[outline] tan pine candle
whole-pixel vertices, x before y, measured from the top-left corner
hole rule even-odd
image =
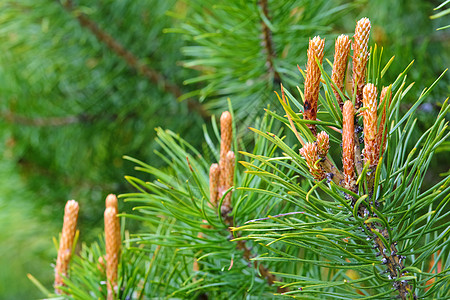
[[[233,151],[229,151],[226,157],[226,161],[224,170],[225,178],[225,184],[223,188],[223,192],[225,192],[230,188],[233,186],[234,175],[235,155]],[[231,210],[231,190],[225,197],[224,201],[223,206],[226,212]]]
[[[336,40],[335,45],[335,49],[334,60],[331,79],[336,85],[339,90],[343,93],[344,89],[344,81],[348,59],[349,54],[350,50],[351,41],[347,35],[340,35]],[[337,90],[333,87],[334,93],[339,104],[342,109],[343,102]]]
[[[375,168],[378,161],[376,156],[377,142],[377,89],[373,84],[369,83],[363,88],[363,104],[366,109],[364,110],[363,114],[364,136],[364,145],[365,143],[364,153],[365,161],[370,161],[370,168],[373,169]]]
[[[209,178],[210,194],[210,202],[213,207],[217,207],[218,198],[219,178],[220,169],[218,164],[217,163],[213,163],[210,168]]]
[[[328,153],[329,149],[329,137],[327,133],[323,131],[321,131],[317,136],[317,141],[318,155],[320,159],[326,157]]]
[[[368,18],[363,18],[357,22],[355,30],[353,45],[353,85],[352,94],[356,86],[356,101],[355,103],[356,109],[360,109],[363,95],[363,90],[365,82],[365,78],[366,68],[369,56],[368,46],[368,42],[371,26],[370,22]]]
[[[118,208],[118,200],[115,194],[109,194],[106,199],[105,202],[105,206],[106,208],[109,207],[113,208],[116,212],[117,215],[119,213]],[[120,249],[121,243],[120,224],[120,219],[118,216],[115,220],[116,233],[117,235],[116,240],[119,246],[119,250]]]
[[[59,245],[59,249],[56,263],[55,272],[55,280],[54,285],[56,294],[60,294],[62,292],[57,287],[63,286],[63,277],[65,277],[69,274],[67,274],[70,258],[71,259],[73,245],[76,229],[79,207],[78,203],[74,200],[70,200],[66,203],[65,208],[64,219],[61,237]]]
[[[377,134],[377,143],[378,147],[376,150],[376,156],[378,160],[383,154],[385,149],[387,136],[387,129],[385,132],[386,114],[386,106],[389,106],[391,98],[391,97],[385,101],[385,98],[390,86],[386,87],[383,87],[380,98],[380,105],[384,102],[380,123]]]
[[[320,85],[320,80],[321,74],[320,69],[316,61],[316,57],[321,65],[322,64],[324,52],[324,39],[322,39],[318,36],[313,38],[313,39],[309,41],[309,47],[307,53],[307,65],[304,92],[305,101],[304,106],[304,120],[316,120]],[[314,135],[316,135],[316,126],[313,124],[308,124],[309,128]]]
[[[221,133],[220,156],[219,166],[220,170],[219,175],[218,200],[222,197],[226,189],[225,188],[227,180],[226,175],[225,169],[226,165],[226,157],[231,148],[232,134],[232,117],[230,112],[226,111],[222,113],[220,120],[221,128]]]
[[[120,244],[117,240],[117,214],[116,210],[112,207],[107,207],[104,213],[105,233],[106,255],[106,263],[107,285],[107,300],[113,300],[115,296],[115,290],[117,286],[117,277],[119,257]]]
[[[355,181],[355,175],[354,171],[355,165],[354,161],[355,159],[355,154],[354,147],[355,149],[354,118],[355,113],[353,105],[351,101],[345,101],[343,108],[343,125],[342,134],[343,156],[343,168],[345,184],[345,187],[350,190],[354,191]]]
[[[315,163],[319,160],[317,149],[317,145],[314,143],[306,143],[300,150],[300,154],[304,157],[309,168],[311,174],[315,179],[320,181],[321,180],[325,178],[325,172],[321,167],[320,165]]]
[[[227,154],[230,149],[231,149],[232,133],[232,117],[230,113],[231,112],[226,111],[224,112],[223,112],[220,119],[221,133],[220,157],[220,163],[224,162]]]

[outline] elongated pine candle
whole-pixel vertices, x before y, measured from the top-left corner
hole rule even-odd
[[[65,208],[64,219],[61,237],[59,245],[59,249],[56,263],[55,272],[55,278],[54,285],[56,294],[60,294],[62,292],[57,288],[63,285],[63,277],[66,277],[72,253],[73,244],[76,231],[77,220],[79,211],[79,207],[78,203],[74,200],[70,200],[66,203]]]
[[[341,91],[343,94],[344,81],[348,58],[350,51],[351,41],[347,35],[340,35],[336,40],[335,45],[335,49],[334,60],[331,79],[335,84],[338,89],[337,91],[333,85],[333,90],[337,100],[341,108],[343,104],[343,99],[340,97],[338,90]]]
[[[369,83],[363,88],[363,104],[366,109],[363,113],[364,137],[364,154],[365,160],[370,162],[370,168],[374,168],[377,163],[376,150],[378,146],[377,143],[377,89],[373,84]]]
[[[322,64],[324,53],[324,39],[321,39],[318,35],[309,41],[309,45],[307,53],[307,62],[306,77],[304,87],[304,94],[305,98],[304,109],[304,120],[316,120],[317,112],[317,108],[319,95],[320,85],[320,80],[321,74],[320,69],[316,61],[316,57],[321,65]],[[316,136],[316,126],[313,124],[307,124],[312,133]]]
[[[345,186],[347,189],[352,190],[355,183],[355,172],[354,174],[355,164],[354,160],[355,158],[355,154],[354,147],[355,149],[354,130],[354,114],[355,116],[354,108],[352,102],[347,100],[343,106],[343,126],[342,133],[343,155],[343,170],[344,174]]]
[[[362,18],[357,22],[353,39],[353,88],[352,93],[356,87],[356,100],[355,105],[356,109],[360,109],[363,95],[363,90],[365,82],[365,78],[366,68],[369,56],[368,45],[368,41],[371,28],[371,24],[368,18]]]

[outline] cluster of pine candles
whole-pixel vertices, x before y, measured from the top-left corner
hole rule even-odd
[[[309,41],[304,88],[304,110],[302,114],[310,131],[315,138],[315,142],[306,143],[307,138],[300,135],[289,113],[286,114],[292,130],[303,147],[299,150],[306,163],[313,178],[318,182],[324,180],[333,182],[343,188],[349,205],[364,222],[360,229],[367,234],[367,240],[373,240],[373,247],[393,282],[393,289],[398,290],[398,297],[402,299],[416,298],[411,282],[400,279],[408,274],[404,271],[406,258],[398,253],[396,242],[389,243],[390,233],[376,212],[380,205],[374,195],[383,155],[388,138],[387,129],[387,113],[391,100],[391,86],[383,87],[380,93],[374,84],[366,81],[367,66],[369,58],[368,41],[371,27],[369,19],[363,18],[357,22],[353,42],[347,35],[340,35],[336,40],[331,80],[334,94],[342,114],[342,130],[330,127],[342,135],[342,171],[328,158],[330,141],[329,135],[325,132],[317,132],[316,126],[318,106],[325,41],[317,36]],[[211,165],[209,171],[209,205],[221,214],[230,232],[234,234],[232,211],[232,194],[234,186],[235,162],[235,153],[230,149],[233,138],[231,113],[226,110],[220,118],[221,141],[219,162]],[[121,243],[117,199],[114,195],[109,195],[106,200],[105,220],[106,264],[101,257],[98,265],[106,269],[107,299],[114,299],[117,289],[117,270]],[[60,289],[64,284],[64,277],[68,276],[68,265],[71,257],[79,206],[73,199],[66,204],[63,228],[55,271],[55,289],[57,293],[63,293]],[[262,265],[255,261],[254,266],[271,286],[277,280],[274,275]],[[236,239],[236,247],[243,251],[245,260],[251,261],[252,255],[244,240]],[[352,70],[350,87],[345,90],[345,81],[348,62],[348,57],[352,57]],[[279,293],[290,291],[288,287],[277,287]],[[281,90],[282,102],[287,103],[283,86]],[[194,261],[193,272],[201,269],[198,263]],[[208,228],[212,226],[204,219],[202,227]],[[357,122],[361,116],[363,122]],[[201,231],[197,237],[203,237]]]
[[[380,205],[373,199],[375,176],[386,145],[387,136],[386,121],[386,106],[390,104],[391,86],[383,87],[378,102],[378,91],[374,84],[366,82],[366,70],[369,57],[368,42],[371,26],[369,18],[363,18],[357,22],[352,43],[348,36],[340,34],[335,43],[335,50],[332,74],[333,90],[341,110],[343,124],[342,131],[334,129],[342,133],[342,158],[343,172],[341,173],[327,157],[329,146],[329,135],[324,132],[317,133],[315,123],[307,124],[311,132],[316,138],[316,143],[305,143],[298,133],[290,120],[292,128],[302,146],[300,153],[305,159],[311,174],[316,181],[331,180],[349,191],[346,196],[351,202],[351,207],[357,209],[359,217],[365,220],[377,217],[376,213],[364,206],[359,199],[364,199],[363,195],[368,195],[370,205],[376,207]],[[309,41],[308,57],[304,88],[304,119],[315,121],[317,114],[321,75],[319,64],[322,64],[324,53],[324,40],[317,36]],[[377,249],[382,262],[386,267],[391,279],[399,278],[405,275],[403,271],[405,257],[397,254],[396,243],[387,246],[384,241],[389,240],[388,230],[380,223],[365,222],[367,228],[362,228],[374,242],[374,249]],[[351,46],[353,50],[352,61],[352,88],[350,92],[353,96],[354,102],[344,95],[344,80]],[[394,288],[398,290],[400,299],[406,299],[411,296],[416,299],[408,280],[394,281]],[[357,175],[366,174],[366,184],[357,185]],[[362,115],[363,122],[362,128],[358,125],[357,117]],[[379,119],[376,111],[383,111]],[[285,102],[284,92],[282,88],[282,97]],[[362,130],[363,137],[358,137]],[[364,146],[362,150],[361,141]]]
[[[340,35],[335,42],[335,50],[332,74],[333,90],[340,107],[343,118],[343,130],[333,129],[342,133],[343,173],[327,158],[329,147],[329,135],[325,132],[318,133],[314,123],[307,124],[311,132],[317,138],[315,143],[306,143],[296,130],[292,120],[287,113],[291,127],[302,146],[300,153],[305,159],[311,174],[316,181],[331,180],[350,192],[345,196],[351,201],[351,208],[357,207],[359,217],[365,220],[378,217],[361,203],[365,198],[357,195],[368,195],[370,205],[376,207],[380,205],[373,196],[376,171],[386,147],[387,133],[386,111],[391,99],[391,86],[383,87],[378,102],[378,91],[374,84],[366,82],[366,72],[369,55],[368,43],[371,26],[369,18],[362,18],[356,25],[353,41],[346,35]],[[219,164],[212,164],[210,170],[210,202],[215,206],[219,205],[218,200],[227,192],[220,208],[223,216],[229,226],[233,223],[228,216],[231,211],[231,190],[227,191],[233,186],[234,162],[234,153],[230,151],[231,137],[231,116],[229,112],[224,112],[221,117],[221,144]],[[323,62],[325,40],[317,36],[309,41],[304,89],[304,106],[303,119],[316,121],[321,78],[321,71],[319,65]],[[384,241],[389,240],[388,231],[381,223],[366,222],[366,228],[362,228],[374,242],[374,248],[378,250],[377,256],[381,256],[382,263],[386,265],[389,278],[394,279],[407,275],[403,270],[405,257],[397,253],[396,242],[387,247]],[[349,94],[353,94],[354,103],[344,94],[344,82],[351,48],[353,49],[352,62],[352,82]],[[416,297],[408,280],[394,281],[394,288],[398,290],[400,299],[406,299],[410,296]],[[258,267],[261,276],[266,278],[270,285],[277,279],[259,263]],[[248,254],[245,258],[249,261],[250,253],[243,241],[238,240],[238,247]],[[357,177],[365,173],[366,185],[358,185]],[[363,126],[358,126],[357,116],[362,116]],[[282,99],[286,103],[283,87],[281,87]],[[284,293],[288,289],[279,287],[278,292]],[[379,119],[377,115],[378,110],[383,111]],[[194,270],[198,271],[198,265],[194,264]],[[358,137],[362,131],[363,137]]]
[[[210,200],[208,204],[215,209],[220,207],[220,212],[230,232],[231,236],[236,235],[233,231],[233,218],[231,215],[233,209],[231,199],[234,184],[235,162],[235,155],[231,148],[233,134],[232,125],[232,115],[228,110],[222,113],[220,120],[220,154],[219,163],[214,163],[210,165],[209,176]],[[258,271],[261,277],[266,279],[269,285],[273,285],[276,280],[275,276],[264,266],[253,260],[253,265]],[[236,247],[243,252],[243,257],[251,266],[252,251],[246,244],[245,240],[236,240]],[[195,260],[193,269],[195,272],[200,270],[197,260]],[[277,287],[277,292],[283,292],[288,290],[281,287]],[[207,228],[212,226],[206,224],[202,226]],[[202,238],[203,234],[199,232],[198,237]],[[204,219],[203,223],[208,223]],[[231,263],[231,268],[233,263]]]
[[[105,259],[106,261],[106,270],[107,300],[115,299],[115,295],[117,288],[117,280],[118,266],[120,255],[121,242],[120,227],[120,221],[118,215],[118,201],[115,195],[111,194],[107,196],[105,203],[106,208],[104,212],[105,235],[106,251]],[[74,200],[69,200],[66,204],[65,209],[63,226],[55,269],[55,276],[54,287],[57,294],[62,294],[61,288],[64,284],[64,277],[68,276],[69,265],[74,247],[74,243],[79,209],[79,204]],[[101,256],[99,262],[99,267],[105,272],[105,262]]]

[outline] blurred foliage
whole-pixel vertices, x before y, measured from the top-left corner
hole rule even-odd
[[[75,2],[72,10],[64,7],[68,2],[47,0],[35,1],[0,1],[0,86],[2,130],[8,132],[8,136],[2,140],[11,155],[5,158],[16,176],[18,171],[24,183],[22,188],[30,194],[22,199],[19,194],[12,194],[9,200],[15,203],[33,202],[25,211],[2,211],[0,219],[11,221],[10,229],[17,234],[16,238],[1,239],[9,242],[10,247],[0,250],[19,249],[30,235],[40,243],[39,247],[22,252],[10,262],[3,260],[1,269],[26,263],[42,270],[33,274],[41,274],[50,281],[49,257],[33,256],[40,248],[53,249],[51,239],[58,231],[39,230],[40,224],[37,220],[46,219],[60,227],[65,200],[76,198],[85,209],[80,217],[81,238],[91,240],[101,229],[102,204],[107,193],[127,190],[123,175],[130,172],[121,157],[125,154],[147,158],[157,146],[153,141],[156,126],[161,125],[187,135],[195,141],[195,132],[201,132],[198,114],[190,113],[187,102],[179,103],[173,93],[166,90],[165,83],[187,77],[188,72],[175,63],[182,57],[179,50],[182,41],[174,35],[163,34],[162,29],[173,25],[173,21],[164,14],[176,1],[123,1]],[[76,18],[81,14],[85,15],[124,47],[161,76],[158,81],[152,81],[140,71],[136,70],[101,41]],[[23,293],[32,298],[36,290],[28,284],[22,284],[26,278],[25,268],[15,268],[11,276],[1,282],[10,287],[11,299],[17,299],[14,293]],[[30,233],[20,230],[22,220],[3,217],[8,212],[11,216],[23,213],[35,215],[28,222]],[[11,187],[20,188],[7,179]],[[38,231],[33,235],[31,229]]]
[[[186,2],[190,10],[188,16],[174,15],[184,21],[178,27],[166,31],[179,33],[188,43],[182,50],[186,57],[183,66],[201,71],[199,76],[186,79],[184,84],[198,84],[195,90],[189,94],[198,97],[201,102],[206,102],[205,106],[215,112],[221,112],[227,108],[225,99],[230,98],[236,111],[236,117],[240,120],[246,118],[249,123],[258,112],[254,108],[268,104],[279,105],[273,98],[273,92],[282,81],[284,85],[294,87],[299,84],[298,77],[299,73],[295,66],[305,67],[306,62],[304,54],[308,46],[308,40],[316,34],[328,38],[327,48],[331,49],[335,35],[331,34],[332,24],[339,18],[343,18],[355,4],[338,0],[328,1],[323,0],[311,1],[304,0],[282,1],[253,0],[248,1],[187,0]],[[332,51],[328,51],[327,55],[332,58]]]
[[[1,108],[4,124],[11,133],[9,144],[15,161],[35,192],[40,196],[36,198],[44,205],[58,200],[61,205],[68,198],[80,199],[82,204],[90,204],[93,208],[86,217],[91,224],[101,214],[99,209],[103,196],[109,192],[118,191],[122,184],[120,179],[126,169],[121,158],[125,153],[139,157],[149,157],[156,146],[153,142],[155,126],[162,125],[191,136],[195,136],[194,132],[200,118],[190,113],[186,103],[178,103],[173,94],[163,87],[166,81],[173,80],[186,74],[175,62],[179,59],[180,40],[173,35],[162,34],[162,29],[172,24],[164,13],[174,5],[175,1],[127,1],[105,1],[94,3],[80,3],[67,9],[64,5],[54,1],[25,1],[2,1],[0,40],[2,55],[0,59],[0,94],[2,99]],[[102,28],[127,50],[135,53],[147,65],[162,76],[159,81],[153,82],[131,66],[102,42],[85,26],[81,26],[76,17],[80,14],[89,18],[98,28]]]
[[[267,19],[257,1],[204,1],[189,0],[101,1],[6,0],[0,2],[0,115],[4,156],[0,165],[2,205],[5,209],[0,211],[1,228],[7,229],[0,237],[1,244],[8,243],[8,247],[0,247],[0,267],[4,269],[14,265],[14,274],[0,279],[1,287],[8,286],[8,291],[0,290],[0,298],[15,299],[34,295],[24,273],[37,269],[33,274],[48,274],[48,257],[55,254],[51,240],[57,233],[61,224],[64,204],[67,199],[76,198],[85,208],[80,218],[82,240],[93,240],[101,230],[101,220],[104,197],[111,192],[124,192],[130,189],[123,179],[123,174],[135,174],[130,165],[121,159],[126,154],[150,162],[154,150],[160,148],[154,141],[155,127],[160,126],[179,133],[196,147],[202,143],[201,122],[211,112],[216,112],[226,107],[224,99],[230,97],[241,119],[255,116],[257,109],[274,99],[271,93],[279,86],[273,75],[267,73],[267,53],[262,42],[263,23],[271,30],[274,43],[274,67],[287,87],[296,87],[298,75],[295,65],[303,66],[308,37],[316,34],[327,35],[327,47],[333,47],[334,36],[343,31],[351,33],[359,16],[368,16],[374,25],[372,40],[385,47],[384,58],[396,54],[396,62],[389,73],[398,74],[411,60],[416,59],[411,78],[418,86],[415,92],[428,85],[449,65],[449,30],[434,30],[446,25],[446,18],[429,19],[443,1],[268,1],[269,14]],[[435,90],[429,103],[422,104],[417,112],[423,128],[432,123],[441,103],[448,95],[450,81],[448,72]],[[29,240],[30,250],[11,258],[11,249],[20,249]],[[444,157],[436,166],[436,173],[447,171],[448,159]],[[175,99],[183,94],[192,100],[180,102]],[[108,37],[123,48],[114,50]],[[163,166],[163,160],[155,160],[156,165]],[[128,209],[130,205],[121,203],[121,209]],[[327,51],[325,56],[332,57],[332,51]],[[406,98],[404,110],[410,106]]]

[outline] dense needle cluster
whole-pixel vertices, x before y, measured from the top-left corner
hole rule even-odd
[[[342,130],[342,156],[343,174],[331,163],[326,158],[329,146],[328,136],[324,131],[317,135],[315,124],[308,124],[309,129],[316,138],[316,142],[303,143],[300,153],[304,158],[312,176],[316,181],[342,176],[343,180],[337,181],[340,186],[354,193],[362,195],[367,194],[371,203],[378,204],[374,198],[374,175],[384,151],[388,137],[386,127],[387,109],[390,104],[390,86],[382,89],[381,96],[379,100],[376,85],[366,82],[365,77],[367,62],[369,57],[368,42],[371,25],[367,17],[357,21],[353,43],[353,88],[352,95],[346,95],[344,88],[345,73],[351,40],[343,34],[336,39],[332,80],[336,87],[332,87],[337,101],[341,109],[343,125]],[[316,36],[310,43],[305,83],[304,119],[316,121],[317,111],[317,102],[320,85],[320,73],[316,59],[323,57],[323,40]],[[383,255],[382,262],[386,265],[391,278],[396,278],[403,275],[402,257],[397,255],[396,244],[387,247],[379,236],[370,234],[369,239],[374,239],[375,247]],[[394,288],[398,290],[400,298],[405,299],[411,292],[411,287],[407,279],[400,282],[394,281]],[[388,231],[381,224],[375,223],[367,223],[366,228],[367,232],[378,233],[389,241]],[[371,217],[377,217],[375,213],[371,213],[365,206],[360,204],[358,208],[358,215],[365,220]],[[367,167],[366,177],[367,185],[357,185],[357,177],[362,174],[363,166]],[[358,138],[359,133],[358,116],[362,116],[363,134],[363,141]],[[351,199],[351,205],[355,206],[356,200],[348,193],[346,198]],[[381,117],[379,123],[377,112],[381,110]],[[341,94],[348,98],[342,99]],[[360,151],[363,147],[362,157]],[[331,172],[326,170],[338,170]],[[389,257],[386,253],[392,253]]]

